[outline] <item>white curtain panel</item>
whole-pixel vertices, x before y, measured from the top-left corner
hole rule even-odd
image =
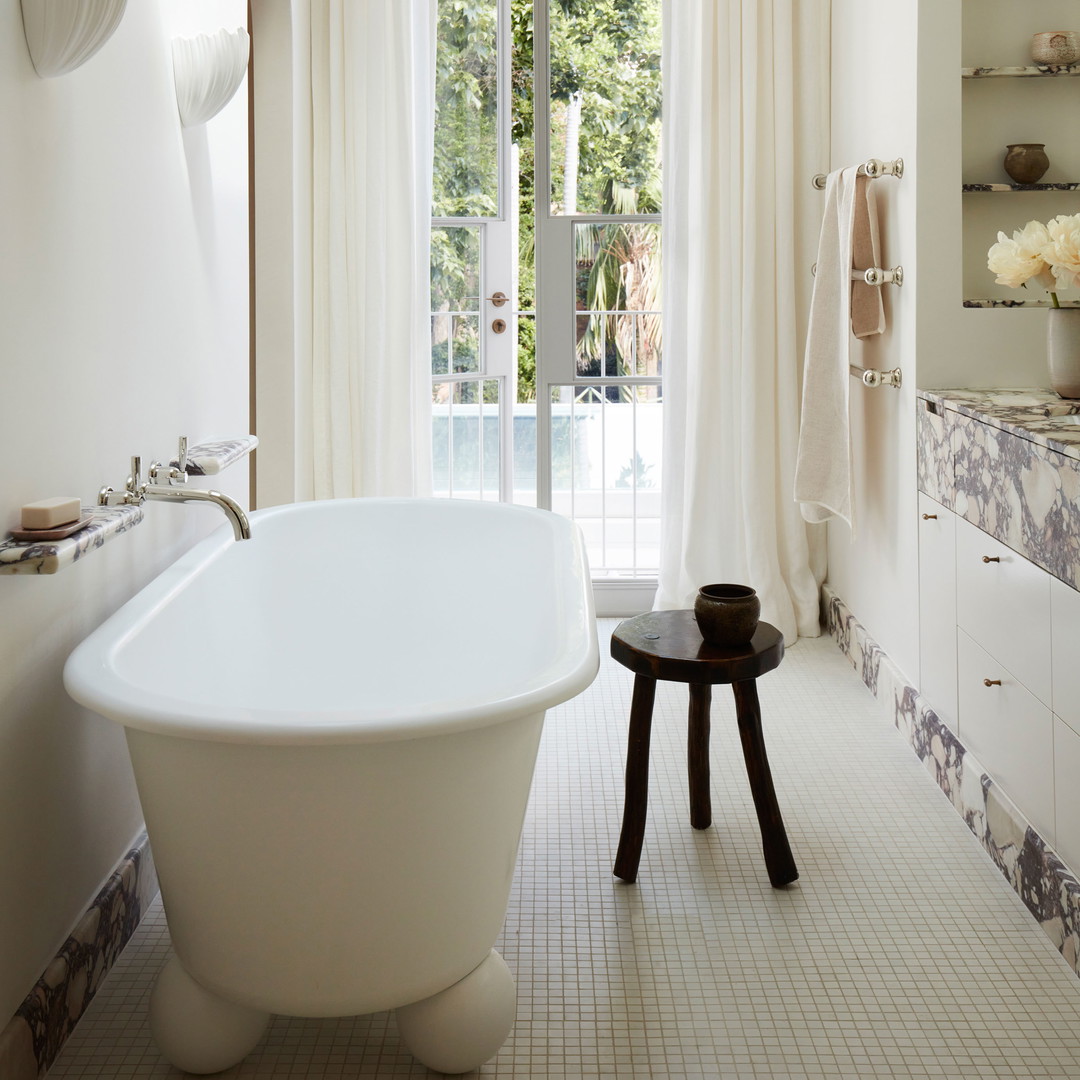
[[[429,261],[434,98],[435,0],[311,0],[312,164],[312,383],[313,491],[316,498],[430,493],[430,396]]]
[[[690,608],[700,585],[730,581],[753,586],[761,598],[763,619],[779,627],[787,641],[819,634],[818,575],[811,570],[811,539],[792,496],[799,416],[799,377],[813,249],[821,217],[810,176],[828,168],[829,0],[666,0],[664,11],[664,471],[658,608]]]

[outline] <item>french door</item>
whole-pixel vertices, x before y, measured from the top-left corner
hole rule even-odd
[[[616,0],[604,6],[577,0],[441,0],[432,275],[434,473],[437,494],[532,503],[570,516],[584,528],[594,578],[615,583],[656,578],[662,403],[659,295],[659,0]]]

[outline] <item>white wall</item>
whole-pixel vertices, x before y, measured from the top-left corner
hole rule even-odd
[[[91,501],[102,483],[122,484],[131,454],[160,457],[170,454],[180,433],[197,440],[247,432],[246,103],[244,89],[208,128],[181,134],[173,92],[169,43],[175,15],[177,33],[244,25],[244,0],[138,0],[130,5],[115,35],[84,67],[60,79],[40,80],[28,57],[18,2],[0,5],[0,335],[0,397],[0,532],[16,524],[22,503],[63,493]],[[61,666],[74,645],[152,576],[220,521],[212,507],[148,504],[146,523],[54,577],[0,576],[0,1024],[6,1022],[142,824],[121,731],[67,700],[61,684]],[[246,470],[239,466],[216,484],[246,502]],[[190,666],[198,659],[185,655],[174,662]]]
[[[915,289],[921,265],[916,252],[916,181],[919,169],[916,118],[918,22],[916,4],[833,0],[832,69],[832,168],[857,163],[872,157],[905,159],[904,179],[883,178],[872,182],[879,210],[883,266],[903,265],[907,277],[903,288],[883,287],[887,332],[852,346],[852,364],[869,368],[903,368],[903,389],[867,389],[853,379],[850,388],[855,485],[856,539],[844,524],[829,523],[829,582],[890,656],[912,679],[918,675],[918,645],[915,441],[916,326]]]

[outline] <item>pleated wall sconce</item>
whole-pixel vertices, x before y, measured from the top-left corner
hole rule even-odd
[[[178,106],[182,126],[189,127],[204,123],[217,114],[232,98],[244,77],[248,62],[250,41],[246,30],[239,28],[231,32],[223,29],[212,35],[202,35],[192,38],[174,38],[172,44],[174,79]]]
[[[125,11],[127,0],[21,0],[24,31],[33,64],[39,76],[48,78],[65,74],[82,65],[101,48],[117,28]]]

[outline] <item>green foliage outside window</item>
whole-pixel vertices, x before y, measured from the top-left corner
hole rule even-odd
[[[660,0],[551,0],[551,52],[553,211],[562,211],[568,175],[576,185],[578,213],[658,213],[660,208],[659,163],[660,77]],[[493,216],[497,213],[497,71],[495,51],[495,3],[491,0],[440,0],[433,215],[440,217]],[[525,311],[535,309],[534,231],[535,209],[533,59],[533,0],[511,0],[512,65],[510,77],[513,141],[518,147],[519,282],[518,308]],[[579,261],[587,310],[657,306],[659,293],[630,297],[626,296],[627,259],[652,259],[658,253],[623,226],[594,226],[587,240],[589,251]],[[433,255],[433,295],[448,301],[453,296],[476,295],[468,260],[470,245],[451,236],[456,230],[443,228]],[[535,402],[535,322],[524,317],[519,320],[518,402]],[[579,367],[599,362],[594,335],[579,343]],[[580,129],[576,155],[567,151],[567,122],[574,119],[579,109]],[[637,264],[629,278],[639,283],[649,278]]]

